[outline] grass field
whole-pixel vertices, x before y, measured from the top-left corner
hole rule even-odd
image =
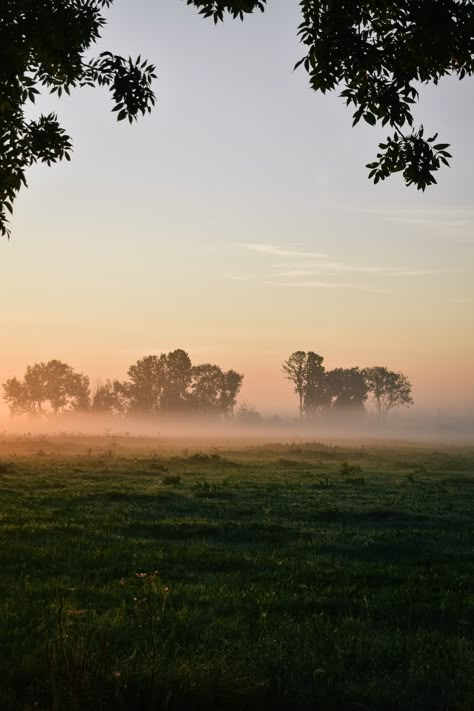
[[[422,709],[472,711],[474,704],[474,447],[402,444],[221,444],[121,438],[11,437],[0,437],[0,708],[4,711],[207,709],[417,710]]]

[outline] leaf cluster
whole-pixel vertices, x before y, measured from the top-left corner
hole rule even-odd
[[[206,18],[212,18],[216,24],[220,21],[222,22],[226,13],[230,14],[233,19],[244,19],[245,14],[250,14],[257,10],[264,11],[267,0],[186,0],[187,5],[192,5],[199,9],[199,14]]]
[[[354,107],[353,124],[363,119],[372,127],[378,123],[395,128],[396,134],[380,147],[387,152],[377,157],[382,160],[368,164],[370,178],[377,182],[396,172],[402,172],[407,186],[413,185],[422,190],[435,182],[433,174],[450,155],[444,151],[449,145],[432,146],[433,139],[424,139],[423,128],[410,131],[414,123],[412,108],[418,97],[418,84],[432,82],[437,84],[443,76],[454,74],[460,79],[472,75],[474,68],[474,3],[470,0],[357,0],[339,2],[315,0],[300,0],[303,20],[298,29],[299,38],[308,51],[295,67],[303,65],[309,76],[310,86],[316,91],[326,92],[342,88],[340,94],[347,104]]]
[[[3,0],[0,18],[0,235],[9,235],[7,214],[12,213],[14,200],[22,186],[27,186],[26,171],[34,163],[43,162],[49,165],[71,157],[72,141],[61,126],[54,112],[31,119],[31,106],[40,94],[47,92],[61,96],[80,86],[107,86],[111,93],[118,120],[128,118],[130,122],[150,110],[156,101],[151,85],[155,77],[154,66],[138,57],[135,61],[105,52],[94,58],[88,58],[88,52],[99,37],[105,22],[103,11],[112,4],[112,0],[43,0],[39,2],[26,2],[22,0]]]
[[[423,191],[429,186],[437,182],[433,174],[443,164],[449,166],[448,158],[452,156],[447,150],[449,144],[434,144],[438,134],[424,140],[423,135],[424,130],[422,125],[419,130],[408,136],[399,135],[395,133],[392,137],[388,136],[386,142],[378,145],[381,150],[377,155],[378,160],[370,163],[366,167],[370,168],[369,178],[373,178],[375,184],[396,172],[402,172],[407,186],[414,184]]]

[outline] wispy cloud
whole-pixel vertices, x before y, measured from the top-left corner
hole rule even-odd
[[[306,252],[293,249],[289,249],[266,243],[244,243],[240,246],[252,251],[277,257],[293,257],[320,258],[324,258],[328,256],[328,254],[316,252]]]
[[[329,254],[283,247],[268,243],[244,243],[240,246],[245,249],[259,254],[272,260],[268,265],[268,259],[264,262],[265,270],[246,274],[232,274],[227,277],[235,281],[242,280],[257,279],[262,282],[268,284],[315,286],[323,288],[341,288],[374,289],[370,285],[336,281],[321,281],[319,277],[331,278],[343,274],[351,274],[355,276],[412,277],[420,277],[435,273],[431,269],[413,267],[348,263],[332,258]]]
[[[406,225],[429,226],[443,227],[445,229],[464,229],[468,227],[472,227],[474,220],[474,209],[469,207],[433,207],[430,206],[422,208],[401,208],[397,209],[389,208],[353,208],[354,211],[379,217],[393,222],[397,222]]]
[[[292,281],[268,280],[264,280],[263,283],[269,286],[276,286],[290,288],[317,288],[334,290],[337,289],[347,289],[371,293],[387,293],[388,290],[370,286],[369,285],[343,282],[332,282],[316,280]]]
[[[306,269],[291,268],[291,266],[284,270],[278,271],[273,273],[273,277],[305,277],[314,276],[319,274],[344,273],[355,273],[407,277],[425,276],[433,273],[433,270],[425,269],[371,265],[346,264],[335,261],[322,261],[311,265]]]
[[[251,278],[249,275],[230,273],[228,273],[224,276],[229,280],[242,282],[247,281]]]

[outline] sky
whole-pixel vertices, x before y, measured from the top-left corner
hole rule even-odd
[[[352,127],[352,117],[337,94],[323,96],[310,91],[304,69],[292,70],[304,52],[297,39],[298,1],[272,0],[266,12],[216,26],[179,0],[117,0],[107,12],[108,24],[96,49],[143,56],[157,65],[155,111],[132,126],[116,122],[106,89],[81,89],[70,98],[41,100],[36,110],[55,110],[74,142],[73,161],[49,168],[35,165],[15,206],[11,240],[0,239],[0,383],[15,375],[21,377],[27,364],[57,358],[88,374],[93,382],[107,377],[124,379],[129,366],[142,356],[184,348],[194,363],[211,362],[246,374],[241,397],[265,412],[296,410],[296,398],[281,372],[281,364],[294,350],[312,350],[324,356],[326,368],[380,365],[405,373],[412,382],[416,407],[432,410],[459,408],[474,410],[474,202],[473,81],[446,79],[437,87],[423,86],[416,119],[453,149],[452,167],[439,172],[438,184],[423,193],[405,187],[398,175],[375,187],[367,178],[367,169],[387,131],[365,126]]]

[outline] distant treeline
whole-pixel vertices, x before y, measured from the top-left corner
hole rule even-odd
[[[233,370],[223,371],[219,366],[208,363],[193,366],[189,356],[184,350],[178,349],[166,354],[146,356],[129,367],[127,381],[109,380],[97,384],[91,394],[90,380],[85,374],[75,372],[71,366],[58,360],[39,363],[27,367],[23,380],[16,378],[9,379],[3,385],[4,397],[13,414],[43,414],[49,412],[57,414],[69,411],[120,414],[131,414],[152,415],[162,413],[185,414],[219,414],[225,417],[232,417],[244,376]]]
[[[379,416],[385,417],[392,408],[414,404],[411,395],[412,387],[407,377],[399,372],[391,371],[381,366],[365,368],[354,367],[348,368],[337,368],[327,372],[323,364],[324,358],[313,352],[296,351],[282,364],[284,376],[294,384],[294,392],[298,395],[300,416],[321,416],[331,412],[361,414],[365,412],[365,403],[371,395]]]
[[[219,366],[209,363],[193,365],[188,354],[182,348],[166,353],[150,355],[136,361],[127,371],[128,381],[108,380],[96,384],[92,393],[88,376],[77,372],[69,365],[59,360],[37,363],[27,367],[23,379],[12,378],[3,383],[4,397],[13,415],[76,412],[122,415],[211,415],[232,419],[244,376],[234,370],[223,371]],[[301,417],[325,417],[334,414],[364,414],[366,401],[371,396],[379,415],[383,417],[394,407],[412,404],[411,385],[406,376],[381,366],[361,369],[357,367],[336,369],[327,371],[323,365],[323,357],[313,352],[295,351],[283,364],[282,369],[285,377],[292,382],[299,399],[299,412]],[[238,411],[239,419],[252,424],[262,420],[252,404],[242,403]]]

